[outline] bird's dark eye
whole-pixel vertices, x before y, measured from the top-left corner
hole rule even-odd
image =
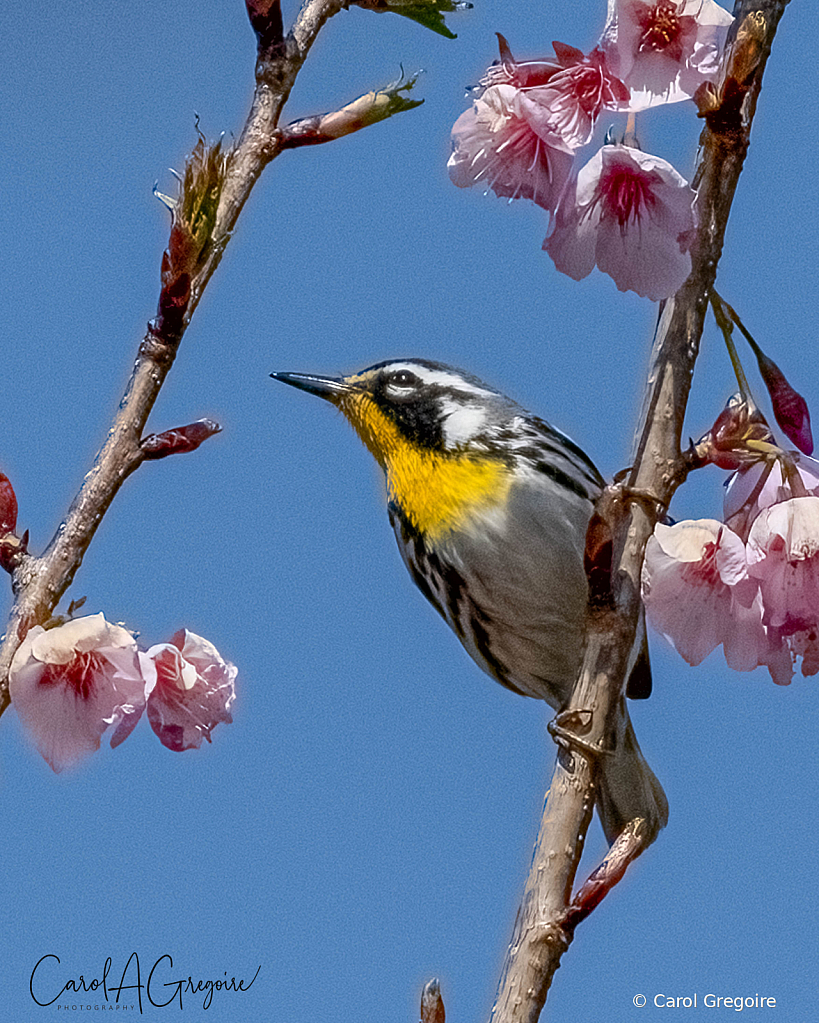
[[[399,370],[390,374],[388,381],[391,386],[402,388],[412,388],[417,386],[420,382],[419,378],[413,373],[407,370]]]

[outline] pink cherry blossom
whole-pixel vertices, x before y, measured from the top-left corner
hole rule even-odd
[[[722,644],[727,664],[735,670],[748,671],[767,661],[770,646],[762,622],[762,609],[756,586],[748,576],[744,542],[724,524],[712,519],[686,520],[669,527],[659,523],[647,545],[642,577],[642,590],[648,621],[667,638],[689,664],[696,665]]]
[[[819,641],[817,637],[817,628],[815,624],[813,626],[790,633],[787,642],[793,658],[801,658],[801,672],[803,676],[809,677],[819,673]],[[773,681],[777,681],[775,675]]]
[[[171,642],[152,646],[142,657],[153,669],[157,682],[148,699],[147,716],[152,728],[165,746],[175,751],[200,747],[203,738],[210,742],[213,729],[221,722],[232,723],[230,707],[235,697],[234,682],[238,668],[224,660],[214,646],[203,638],[187,630],[182,630],[174,635]]]
[[[631,99],[623,109],[635,112],[663,103],[677,102],[691,98],[702,83],[714,80],[718,71],[720,58],[733,16],[712,0],[609,0],[608,18],[601,43],[613,73],[630,89]]]
[[[752,524],[747,544],[748,572],[758,580],[763,599],[765,623],[782,630],[786,636],[792,632],[819,628],[819,496],[806,496],[781,502],[764,509]]]
[[[674,294],[687,278],[691,269],[690,247],[695,234],[694,191],[666,160],[627,146],[606,145],[568,183],[555,215],[552,230],[543,245],[558,270],[577,280],[587,277],[595,265],[611,276],[620,291],[630,290],[655,302]]]
[[[746,541],[752,524],[764,509],[797,496],[819,496],[819,461],[795,452],[789,456],[799,483],[788,479],[785,464],[782,459],[760,460],[741,468],[728,479],[724,496],[723,513],[726,523]]]
[[[780,500],[762,509],[753,522],[747,544],[726,525],[712,520],[684,521],[670,527],[659,524],[647,546],[643,574],[643,595],[648,620],[663,633],[689,663],[697,665],[714,649],[722,644],[728,665],[736,670],[747,671],[757,666],[766,666],[777,685],[789,685],[799,658],[803,676],[819,673],[819,495]],[[765,501],[776,492],[766,479],[762,491]],[[750,481],[741,478],[739,488],[746,488]]]
[[[748,538],[747,555],[749,574],[758,581],[764,608],[763,620],[770,634],[789,650],[792,661],[802,657],[801,671],[804,676],[816,674],[819,669],[819,496],[796,497],[773,505],[763,510],[754,521]],[[786,683],[789,679],[782,680],[774,676],[774,680]]]
[[[580,51],[555,43],[558,58],[567,62],[562,69],[550,77],[547,84],[522,90],[518,100],[520,109],[534,130],[542,137],[557,136],[573,151],[590,142],[596,121],[604,108],[616,109],[629,99],[629,92],[621,81],[610,72],[603,51],[597,48],[587,57]]]
[[[143,675],[134,638],[126,629],[109,623],[99,614],[73,620],[48,630],[36,625],[28,633],[13,659],[9,675],[10,694],[19,717],[40,752],[56,773],[99,749],[101,736],[111,725],[116,727],[110,744],[116,746],[132,731],[144,708],[148,685]]]
[[[560,55],[568,53],[582,56],[582,52],[560,43],[552,43],[558,56],[527,61],[517,61],[512,54],[508,41],[502,34],[497,33],[501,58],[492,64],[481,79],[478,88],[482,89],[498,85],[511,85],[520,89],[543,85],[554,75],[563,69],[567,60],[561,62]],[[572,62],[570,55],[567,62]]]
[[[473,106],[459,117],[452,129],[453,151],[448,162],[450,178],[459,188],[482,184],[500,196],[512,199],[528,198],[549,211],[555,208],[571,172],[573,157],[567,145],[556,135],[541,127],[541,135],[526,117],[520,102],[521,90],[508,84],[488,87]]]

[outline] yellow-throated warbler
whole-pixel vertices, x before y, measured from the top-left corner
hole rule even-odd
[[[471,375],[432,361],[409,359],[383,362],[348,377],[334,378],[294,373],[273,373],[272,377],[328,400],[342,411],[385,472],[390,520],[403,558],[418,588],[445,619],[477,664],[497,681],[519,694],[542,699],[559,710],[568,698],[579,667],[588,588],[583,563],[586,527],[604,481],[588,456],[565,435]],[[612,752],[602,758],[596,801],[605,833],[611,842],[630,819],[645,818],[644,842],[650,843],[667,820],[668,808],[662,788],[642,756],[626,711]],[[644,696],[651,681],[645,656],[632,676],[641,675]]]

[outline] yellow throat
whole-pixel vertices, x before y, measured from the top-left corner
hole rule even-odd
[[[374,457],[385,470],[388,499],[398,505],[409,521],[420,533],[433,539],[461,526],[474,516],[505,503],[513,475],[502,460],[465,454],[448,454],[426,449],[406,438],[382,410],[365,394],[354,394],[341,399],[340,407]]]

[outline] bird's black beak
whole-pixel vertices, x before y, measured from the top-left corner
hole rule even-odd
[[[321,397],[337,405],[342,397],[352,389],[342,378],[325,377],[298,373],[284,372],[274,372],[269,375],[275,379],[307,392]]]

